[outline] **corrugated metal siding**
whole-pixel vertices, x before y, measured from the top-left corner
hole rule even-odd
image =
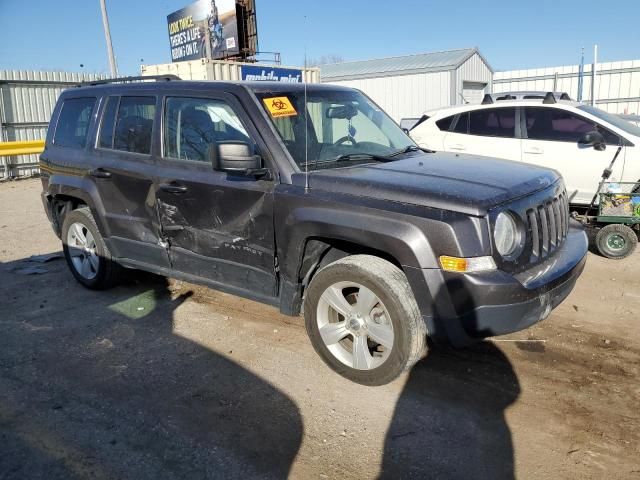
[[[261,64],[209,60],[209,59],[198,60],[152,65],[145,65],[141,66],[141,75],[145,76],[152,75],[159,75],[174,74],[185,80],[208,80],[241,81],[241,65],[258,66]],[[320,72],[318,68],[308,68],[303,76],[308,83],[318,83],[320,80]],[[263,65],[267,68],[275,67],[284,69],[291,68],[304,71],[303,68],[296,67],[276,66],[270,65]]]
[[[599,63],[597,67],[596,90],[596,102],[598,107],[613,113],[640,114],[640,60],[630,60],[626,61]],[[509,91],[537,90],[544,91],[552,91],[555,77],[557,72],[557,84],[556,91],[567,91],[572,98],[577,99],[578,95],[578,83],[579,65],[496,72],[493,81],[493,91],[497,93]],[[592,65],[585,65],[585,71],[583,85],[583,101],[591,102],[591,79]]]
[[[328,82],[343,81],[356,79],[435,72],[456,68],[468,57],[474,53],[477,49],[461,49],[455,50],[428,53],[359,61],[330,64],[321,66],[322,82]]]
[[[63,72],[15,71],[0,70],[0,141],[36,140],[45,138],[49,121],[58,97],[63,90],[73,84],[105,77],[99,75]],[[29,175],[37,172],[38,155],[22,155],[0,159],[2,176],[13,175]],[[6,165],[10,165],[8,173]]]
[[[427,110],[449,105],[451,96],[451,71],[442,72],[363,79],[329,82],[330,83],[359,89],[369,96],[389,114],[397,123],[403,118],[418,118]]]
[[[451,104],[455,105],[464,103],[462,97],[457,93],[462,93],[464,81],[469,82],[485,83],[487,86],[484,92],[490,92],[491,90],[493,75],[490,69],[479,54],[477,52],[461,65],[456,71],[456,97],[454,101],[453,98]]]
[[[488,92],[492,81],[492,71],[477,51],[455,70],[445,70],[438,72],[414,74],[409,75],[404,72],[395,75],[343,80],[333,80],[324,77],[324,68],[322,66],[323,82],[346,86],[359,89],[369,96],[398,122],[403,118],[418,118],[426,111],[456,104],[462,103],[461,95],[464,81],[486,83]]]

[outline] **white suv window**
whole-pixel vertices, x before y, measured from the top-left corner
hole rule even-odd
[[[515,137],[515,123],[516,113],[515,108],[494,108],[496,109],[476,110],[469,112],[469,134],[474,135],[513,138]]]
[[[458,133],[482,136],[494,137],[515,138],[516,110],[510,106],[509,108],[499,108],[476,110],[460,114],[458,120],[453,128],[453,132]]]
[[[527,138],[534,140],[556,141],[578,143],[585,133],[593,131],[598,131],[603,135],[607,144],[614,145],[618,145],[620,140],[618,136],[594,122],[565,110],[555,108],[535,107],[526,107],[525,112],[526,118]]]

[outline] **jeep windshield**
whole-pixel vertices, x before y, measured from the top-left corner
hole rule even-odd
[[[396,123],[368,98],[360,92],[352,90],[315,89],[309,86],[306,96],[306,105],[304,89],[298,87],[294,89],[256,93],[268,116],[272,121],[284,144],[299,167],[304,171],[307,163],[309,170],[350,166],[360,163],[382,162],[395,160],[400,154],[419,149],[413,141],[400,129]]]

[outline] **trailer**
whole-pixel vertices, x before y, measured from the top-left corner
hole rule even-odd
[[[140,66],[141,76],[175,75],[184,80],[256,81],[265,80],[297,83],[301,82],[312,83],[320,83],[320,69],[314,67],[308,68],[284,66],[264,63],[249,63],[220,60],[212,60],[204,58],[202,59],[162,64]]]
[[[593,229],[595,234],[595,245],[599,253],[607,258],[614,259],[622,259],[631,255],[637,247],[640,230],[640,184],[636,183],[603,182],[601,190],[598,194],[599,198],[596,215],[590,215],[591,207],[582,215],[577,214],[574,216],[589,229]]]

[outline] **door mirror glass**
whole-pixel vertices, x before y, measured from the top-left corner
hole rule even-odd
[[[580,138],[579,142],[581,145],[590,146],[599,151],[602,151],[606,149],[606,143],[603,135],[596,131],[591,131],[586,133]]]
[[[208,150],[213,169],[217,171],[240,174],[254,174],[262,169],[262,160],[260,156],[253,153],[253,147],[246,142],[234,141],[226,141],[224,142],[219,142],[209,145]]]

